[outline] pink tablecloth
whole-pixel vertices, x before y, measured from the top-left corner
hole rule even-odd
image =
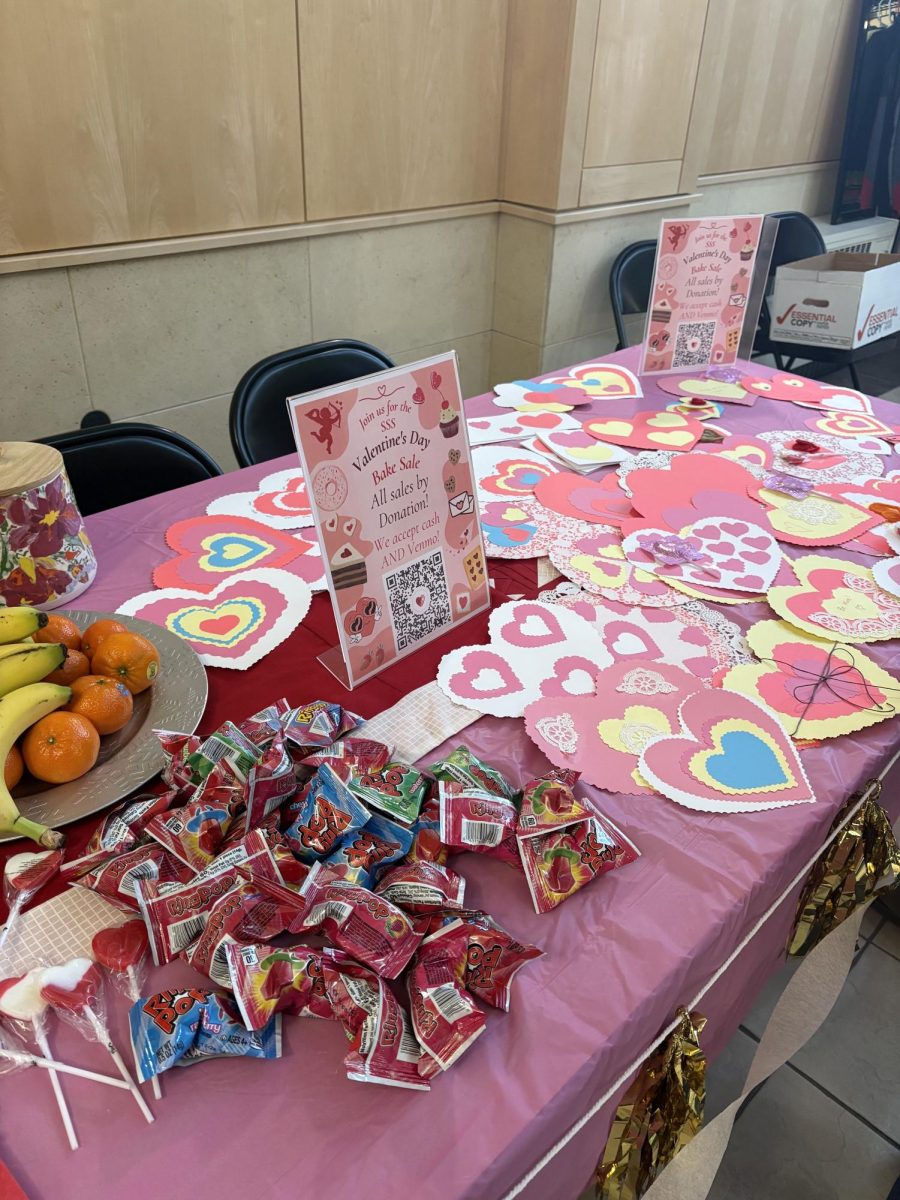
[[[709,978],[822,842],[844,799],[886,762],[897,727],[888,723],[803,753],[819,803],[763,814],[716,817],[691,813],[661,798],[628,798],[595,792],[596,801],[636,840],[644,855],[638,863],[597,883],[550,915],[534,915],[523,879],[501,864],[469,856],[455,862],[468,879],[467,903],[486,909],[523,940],[534,941],[548,953],[518,976],[511,1014],[489,1013],[486,1036],[426,1095],[347,1082],[340,1066],[346,1043],[337,1024],[296,1019],[285,1021],[285,1056],[279,1063],[217,1062],[166,1074],[155,1125],[147,1127],[125,1095],[79,1081],[65,1082],[84,1147],[74,1156],[66,1150],[47,1081],[34,1072],[0,1082],[0,1151],[32,1200],[155,1200],[160,1196],[294,1200],[298,1197],[386,1200],[401,1191],[420,1200],[499,1200],[590,1106]],[[97,610],[111,608],[149,583],[149,568],[164,556],[162,532],[173,519],[195,513],[212,495],[247,487],[277,463],[93,518],[90,524],[101,567],[99,580],[78,604]],[[712,1058],[723,1047],[778,961],[794,914],[792,895],[703,1001],[709,1022],[703,1043]],[[607,1105],[525,1192],[531,1200],[575,1200],[603,1146],[610,1119]],[[458,737],[519,781],[547,766],[516,721],[485,718]],[[727,405],[721,422],[734,432],[802,427],[803,410],[761,399],[752,410]],[[57,1027],[53,1042],[60,1056],[85,1065],[101,1066],[102,1054]],[[180,962],[152,973],[154,988],[197,977]],[[646,399],[622,410],[657,408],[672,399],[648,383]],[[309,699],[304,663],[298,662],[290,699]],[[745,625],[768,614],[761,604],[727,611]],[[249,712],[240,676],[234,676],[232,717]],[[897,650],[893,643],[869,652],[885,666]],[[112,1024],[124,1041],[121,1003]],[[488,398],[475,398],[469,412],[486,411]],[[635,350],[618,357],[633,367]]]

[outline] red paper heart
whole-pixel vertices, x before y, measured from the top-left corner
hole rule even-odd
[[[223,636],[227,634],[236,627],[239,622],[239,618],[233,614],[226,614],[219,617],[211,617],[204,619],[199,622],[199,626],[202,631],[214,636]]]
[[[248,569],[246,563],[237,560],[231,572],[226,567],[213,571],[201,565],[202,560],[208,559],[208,545],[214,538],[246,538],[272,548],[268,553],[254,559],[253,566],[280,567],[295,562],[310,551],[312,543],[245,517],[213,514],[190,518],[174,523],[164,534],[167,543],[178,555],[155,567],[152,576],[156,588],[181,587],[210,591],[229,575]],[[321,563],[309,559],[313,571],[321,575]],[[298,573],[307,580],[318,576],[299,569]]]
[[[519,417],[519,424],[524,427],[542,429],[555,429],[560,423],[558,414],[550,412],[537,414],[521,414]]]
[[[148,936],[144,922],[140,918],[125,922],[122,926],[105,928],[93,936],[92,943],[92,951],[97,961],[110,970],[118,972],[124,971],[140,962],[148,951]]]

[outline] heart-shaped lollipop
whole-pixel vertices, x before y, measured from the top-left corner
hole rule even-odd
[[[58,872],[63,856],[60,851],[49,850],[41,852],[25,852],[11,856],[4,865],[4,878],[7,888],[18,894],[33,894],[48,882]]]
[[[109,927],[101,930],[92,938],[92,951],[97,961],[110,971],[123,972],[140,962],[148,952],[149,944],[146,928],[142,919],[132,919],[119,926]]]
[[[43,971],[40,991],[41,995],[54,1009],[66,1011],[79,1016],[94,1009],[99,998],[102,985],[102,980],[96,965],[88,958],[75,958],[64,964],[47,968]]]

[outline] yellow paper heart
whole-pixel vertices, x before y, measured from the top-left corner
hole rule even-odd
[[[799,581],[798,585],[775,586],[769,589],[767,599],[773,610],[794,627],[820,637],[843,643],[884,641],[900,637],[900,601],[883,590],[875,580],[869,567],[844,559],[812,554],[795,559],[790,563]]]
[[[672,412],[660,412],[647,419],[646,424],[649,427],[669,428],[674,427],[683,428],[685,422],[684,417],[680,414]]]
[[[695,440],[694,436],[691,432],[682,430],[674,430],[669,432],[652,432],[647,434],[647,440],[663,445],[676,447],[693,443]]]
[[[849,538],[864,516],[860,509],[842,500],[814,493],[802,499],[795,499],[785,494],[763,488],[760,492],[760,499],[769,507],[768,518],[774,534],[783,540],[802,545],[829,545],[838,543],[844,534]]]
[[[880,613],[880,608],[872,596],[859,593],[845,587],[836,588],[832,595],[823,601],[821,607],[827,613],[852,620],[866,620],[877,618]]]
[[[634,430],[634,422],[611,419],[603,421],[593,421],[590,428],[599,436],[606,434],[610,436],[629,436]]]

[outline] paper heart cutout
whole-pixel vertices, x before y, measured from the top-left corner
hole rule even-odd
[[[652,741],[641,753],[638,769],[642,777],[662,794],[689,808],[713,813],[761,811],[816,800],[796,750],[774,712],[758,701],[728,689],[705,689],[688,696],[679,707],[680,733]]]
[[[851,389],[845,389],[787,373],[776,372],[766,378],[747,376],[741,379],[741,384],[748,392],[775,400],[792,402],[806,407],[865,413],[872,413],[871,401],[865,394]]]
[[[623,448],[610,445],[599,441],[580,430],[562,430],[539,434],[540,441],[564,461],[577,467],[609,465],[619,463],[630,457],[629,452]]]
[[[865,643],[900,637],[900,601],[878,585],[870,568],[842,559],[811,555],[792,560],[799,584],[772,587],[768,595],[769,604],[777,614],[796,627],[813,635],[840,642]]]
[[[619,522],[624,534],[635,532],[646,526],[669,527],[674,533],[682,526],[706,516],[759,522],[761,514],[757,502],[759,483],[743,464],[717,455],[706,455],[700,460],[693,456],[673,455],[671,462],[628,471],[626,484],[632,493],[633,513]]]
[[[647,572],[635,568],[626,561],[619,534],[607,528],[596,527],[591,533],[574,535],[562,532],[549,548],[548,554],[553,565],[566,577],[591,592],[625,604],[668,607],[686,602],[686,598],[677,594],[665,583]]]
[[[679,579],[689,584],[728,590],[764,592],[774,580],[781,563],[781,553],[772,535],[760,527],[749,522],[705,519],[679,529],[674,542],[671,530],[647,528],[624,537],[622,545],[627,561],[665,580]],[[663,548],[673,544],[687,554],[700,555],[695,562],[689,559],[673,561]]]
[[[896,438],[900,432],[900,428],[888,425],[871,414],[838,411],[807,419],[804,423],[808,429],[840,437],[855,439],[872,438],[878,440],[882,438]],[[884,452],[879,449],[873,452]],[[890,453],[889,446],[886,453]]]
[[[603,361],[595,363],[587,363],[571,368],[567,376],[554,378],[566,389],[583,391],[588,398],[615,398],[619,399],[640,398],[643,393],[638,379],[630,370],[616,363]]]
[[[312,513],[304,477],[298,466],[267,474],[253,490],[219,496],[207,505],[206,512],[210,515],[242,516],[279,530],[305,528],[313,525]]]
[[[759,439],[770,445],[773,449],[775,469],[785,471],[804,479],[810,479],[817,487],[825,483],[838,483],[880,477],[884,472],[884,462],[880,455],[860,451],[851,440],[820,433],[813,438],[809,438],[793,430],[776,430],[759,433]],[[803,454],[803,461],[799,463],[791,461],[794,451],[793,447],[798,438],[802,441],[813,441],[819,448],[815,454]]]
[[[486,503],[496,499],[525,498],[533,495],[540,481],[554,474],[556,469],[539,455],[518,448],[489,445],[474,446],[471,452],[473,472],[481,503]]]
[[[830,546],[843,544],[873,528],[879,521],[878,516],[850,501],[815,492],[802,499],[796,499],[783,493],[764,488],[758,493],[766,508],[766,516],[772,532],[779,540],[802,546]]]
[[[883,670],[857,647],[852,648],[806,634],[781,621],[759,621],[748,630],[747,641],[761,663],[735,665],[724,676],[723,687],[758,698],[776,713],[791,736],[800,739],[820,739],[844,735],[896,716],[896,699],[900,692],[900,680]]]
[[[246,669],[286,639],[308,612],[312,596],[309,585],[292,573],[281,569],[262,568],[230,576],[208,593],[174,587],[141,593],[120,605],[117,611],[126,615],[136,616],[167,628],[188,642],[206,665]]]
[[[534,412],[538,411],[567,412],[576,404],[581,402],[576,395],[566,396],[564,401],[559,398],[555,384],[545,391],[539,382],[523,380],[495,385],[493,403],[497,408],[510,408],[522,411]]]
[[[312,586],[324,586],[324,576],[317,542],[290,535],[248,518],[220,515],[205,515],[176,522],[166,530],[165,540],[176,556],[153,568],[153,583],[158,587],[189,587],[201,591],[209,591],[226,576],[263,565],[272,568],[287,566]]]
[[[544,697],[529,704],[525,711],[525,728],[529,736],[554,765],[579,771],[585,781],[616,793],[641,794],[651,790],[636,774],[640,752],[649,741],[678,729],[677,714],[680,703],[693,692],[704,686],[687,672],[672,666],[650,666],[639,673],[631,664],[619,663],[596,673],[594,693],[577,698]]]
[[[599,440],[619,445],[649,449],[690,450],[703,434],[703,423],[683,414],[664,410],[660,412],[641,412],[631,418],[619,417],[595,417],[585,422],[582,429]]]
[[[548,476],[539,482],[535,491],[536,498],[545,508],[562,515],[593,523],[605,523],[618,525],[632,510],[631,500],[623,491],[615,474],[609,474],[600,481],[589,480],[571,472],[559,472]]]
[[[671,395],[690,397],[696,397],[746,406],[751,406],[756,403],[756,395],[748,392],[743,385],[730,381],[693,375],[680,375],[653,380],[659,388]]]
[[[900,598],[900,557],[891,557],[873,565],[872,570],[873,577],[878,586],[895,598]],[[897,634],[900,636],[900,629]]]
[[[582,684],[578,674],[587,671],[589,682],[598,667],[609,665],[611,659],[599,636],[583,618],[571,611],[537,601],[512,601],[493,610],[489,619],[489,643],[485,646],[463,646],[444,656],[438,668],[437,683],[453,702],[474,710],[498,716],[521,716],[527,704],[541,696],[544,688],[557,695],[569,695]]]

